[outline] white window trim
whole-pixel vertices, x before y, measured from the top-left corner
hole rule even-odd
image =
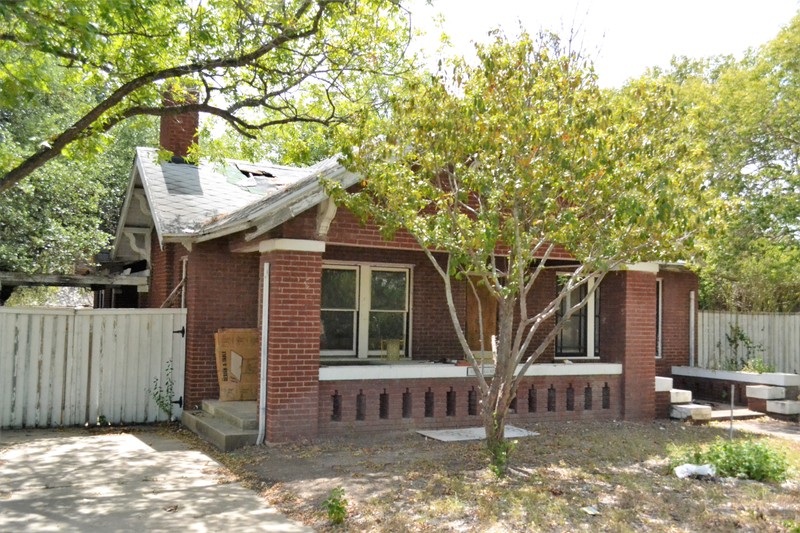
[[[320,350],[320,356],[325,357],[355,357],[359,359],[366,359],[372,356],[379,356],[383,355],[381,350],[369,350],[369,329],[371,274],[373,270],[397,272],[402,272],[406,274],[406,284],[405,305],[406,321],[404,327],[406,334],[405,342],[407,355],[401,359],[411,359],[413,313],[411,296],[413,288],[413,265],[396,263],[370,262],[354,262],[335,260],[323,262],[322,269],[331,269],[355,270],[358,277],[356,301],[356,339],[354,351],[332,350]]]
[[[591,360],[598,360],[601,358],[595,355],[595,298],[596,293],[592,290],[595,284],[595,279],[590,279],[587,283],[587,291],[592,291],[585,306],[586,312],[586,355],[558,356],[554,356],[554,360],[562,361],[575,359],[580,361]],[[558,272],[556,276],[571,276],[572,272]]]
[[[656,359],[662,359],[663,351],[663,331],[662,327],[663,323],[663,278],[656,278],[656,291],[657,309],[656,332],[657,337],[656,354]]]

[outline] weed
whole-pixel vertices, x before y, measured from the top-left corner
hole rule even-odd
[[[334,524],[342,524],[347,517],[347,509],[348,501],[344,498],[345,490],[341,487],[332,489],[327,499],[322,503],[327,513],[328,519]]]
[[[722,370],[738,371],[742,370],[749,372],[761,373],[766,372],[773,371],[763,360],[759,355],[765,352],[763,345],[754,342],[750,336],[739,326],[734,324],[729,324],[729,333],[724,334],[731,356],[722,362]],[[722,343],[718,342],[716,346],[721,359],[723,352]],[[752,370],[744,370],[747,366],[751,366]],[[754,370],[761,367],[762,371]]]
[[[673,467],[683,463],[702,464],[710,463],[714,465],[719,476],[724,477],[734,477],[759,481],[780,482],[786,479],[787,462],[784,456],[767,445],[751,439],[735,440],[724,440],[718,437],[711,445],[704,449],[696,446],[684,451],[677,450],[672,454],[671,463]]]
[[[172,420],[172,400],[174,393],[173,364],[171,360],[165,364],[164,375],[165,377],[163,387],[158,376],[153,379],[153,385],[152,389],[148,388],[147,393],[152,397],[159,409],[167,415],[168,420]]]
[[[758,357],[759,358],[752,358],[747,360],[742,368],[743,373],[744,372],[754,373],[758,374],[775,372],[775,366],[769,364],[765,362],[762,358]]]
[[[489,450],[489,455],[490,461],[489,468],[497,478],[502,478],[506,475],[509,461],[509,457],[516,447],[517,441],[502,440],[493,445],[492,449]]]
[[[800,523],[797,522],[793,520],[785,520],[783,523],[784,526],[789,533],[800,533]]]

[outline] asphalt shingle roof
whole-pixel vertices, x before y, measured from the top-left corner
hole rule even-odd
[[[289,167],[260,162],[254,163],[232,160],[221,162],[206,162],[196,165],[158,161],[157,150],[149,148],[137,148],[137,163],[141,180],[147,196],[156,227],[161,237],[193,237],[201,233],[206,234],[252,220],[254,216],[269,210],[271,202],[275,202],[302,187],[319,187],[320,177],[329,177],[346,172],[334,156],[310,167]]]

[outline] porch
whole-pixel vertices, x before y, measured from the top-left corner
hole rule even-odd
[[[318,416],[318,437],[348,433],[434,428],[450,428],[480,425],[479,393],[472,368],[446,363],[419,362],[382,363],[319,367]],[[556,364],[535,364],[528,369],[510,409],[509,423],[550,420],[619,419],[622,415],[622,365],[612,363]],[[186,426],[221,449],[226,450],[256,443],[258,423],[257,402],[223,402],[205,399],[200,410],[184,413],[183,421]]]

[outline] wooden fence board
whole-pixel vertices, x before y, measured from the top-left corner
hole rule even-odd
[[[181,396],[183,390],[184,342],[181,336],[172,332],[185,326],[185,310],[115,309],[109,310],[35,309],[0,308],[0,427],[50,427],[96,423],[101,416],[109,422],[143,423],[166,419],[146,390],[152,387],[154,377],[158,376],[161,384],[165,383],[167,362],[172,360],[175,397]],[[181,410],[175,406],[174,414],[179,416]]]
[[[698,323],[698,366],[708,368],[725,368],[728,360],[745,357],[746,350],[741,346],[736,354],[726,336],[731,334],[731,328],[739,328],[754,345],[753,355],[761,358],[779,372],[796,373],[800,372],[800,313],[734,313],[714,311],[700,311]]]

